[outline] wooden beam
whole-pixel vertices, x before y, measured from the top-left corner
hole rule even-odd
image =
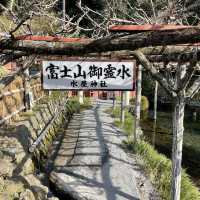
[[[26,52],[30,54],[47,55],[60,55],[75,56],[79,56],[86,55],[90,53],[97,53],[111,51],[130,50],[134,50],[145,47],[164,45],[164,46],[169,45],[181,44],[186,43],[195,43],[200,42],[200,28],[191,28],[187,29],[172,31],[149,32],[134,34],[115,36],[110,36],[105,38],[101,38],[93,41],[86,41],[78,43],[71,42],[63,43],[54,42],[50,43],[49,42],[43,43],[32,41],[22,41],[10,39],[5,39],[0,41],[0,49],[3,50],[7,49],[8,50],[16,50]]]
[[[158,31],[175,30],[179,30],[193,28],[196,26],[185,26],[181,25],[165,24],[145,24],[143,25],[112,25],[109,27],[109,31],[112,32],[136,32],[153,31]]]

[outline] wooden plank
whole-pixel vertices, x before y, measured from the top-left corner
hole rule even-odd
[[[84,43],[88,41],[91,41],[91,39],[83,38],[70,38],[55,36],[45,36],[29,35],[21,35],[23,36],[18,36],[14,39],[18,40],[22,40],[39,41],[54,42],[58,42],[75,43]]]
[[[179,30],[193,28],[196,26],[191,26],[175,25],[155,24],[146,24],[144,25],[113,25],[109,27],[109,31],[114,32],[127,31],[136,32],[153,31],[158,31],[175,30]]]

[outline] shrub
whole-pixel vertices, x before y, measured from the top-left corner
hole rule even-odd
[[[149,106],[149,101],[147,97],[146,96],[142,96],[141,99],[141,110],[144,111],[148,110]],[[130,100],[130,104],[133,105],[135,105],[135,98],[131,98]]]

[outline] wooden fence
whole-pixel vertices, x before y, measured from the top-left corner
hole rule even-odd
[[[25,86],[24,82],[25,80],[22,76],[16,75],[11,75],[9,76],[4,78],[0,80],[0,125],[6,122],[10,122],[11,120],[16,118],[19,113],[25,110],[26,106],[26,100],[25,95],[26,91],[24,86]],[[33,103],[35,103],[40,99],[41,99],[44,94],[44,92],[41,87],[42,87],[41,83],[40,74],[30,77],[30,93],[32,93],[33,101]]]

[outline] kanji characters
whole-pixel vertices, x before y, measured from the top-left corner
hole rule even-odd
[[[71,81],[71,86],[74,87],[78,87],[78,82],[74,80]]]
[[[127,78],[126,77],[126,76],[129,77],[131,76],[130,73],[127,73],[130,71],[128,67],[127,69],[125,65],[122,65],[122,69],[119,69],[118,72],[117,76],[119,76],[123,79]]]
[[[106,83],[106,81],[101,81],[100,83],[100,87],[104,88],[102,87],[108,87]]]
[[[113,68],[111,64],[108,64],[106,68],[104,70],[104,79],[112,78],[116,78],[115,74],[116,70],[116,69],[114,66]]]
[[[88,87],[87,83],[88,82],[84,80],[84,81],[81,82],[81,87]]]
[[[61,82],[63,78],[69,79],[70,80],[65,80],[66,82],[63,80],[63,84],[65,84],[72,88],[99,89],[103,89],[112,87],[112,85],[123,84],[123,80],[125,80],[131,77],[131,71],[130,66],[129,68],[127,64],[114,62],[116,63],[110,62],[103,62],[99,64],[99,62],[87,62],[90,64],[85,64],[81,62],[77,62],[73,63],[64,62],[63,65],[57,66],[58,65],[56,64],[60,62],[49,62],[48,66],[46,66],[47,76],[48,79],[59,79],[59,83]]]
[[[90,77],[91,78],[95,76],[96,76],[99,80],[102,75],[103,75],[102,72],[103,72],[102,67],[98,67],[94,65],[92,65],[89,67],[89,71],[90,70],[88,74]]]
[[[78,64],[77,66],[78,68],[78,72],[76,73],[74,73],[74,78],[83,77],[85,80],[86,78],[86,74],[85,70],[82,70],[82,66]]]
[[[50,64],[46,69],[47,72],[48,70],[50,74],[48,74],[48,79],[58,79],[58,72],[55,71],[59,69],[59,67],[54,65],[51,63]]]
[[[97,87],[98,84],[97,81],[92,81],[90,84],[91,87]]]
[[[60,77],[62,78],[67,77],[72,78],[72,76],[68,73],[72,71],[73,70],[66,68],[68,67],[64,65],[63,67],[64,69],[59,71],[62,73],[63,73]]]

